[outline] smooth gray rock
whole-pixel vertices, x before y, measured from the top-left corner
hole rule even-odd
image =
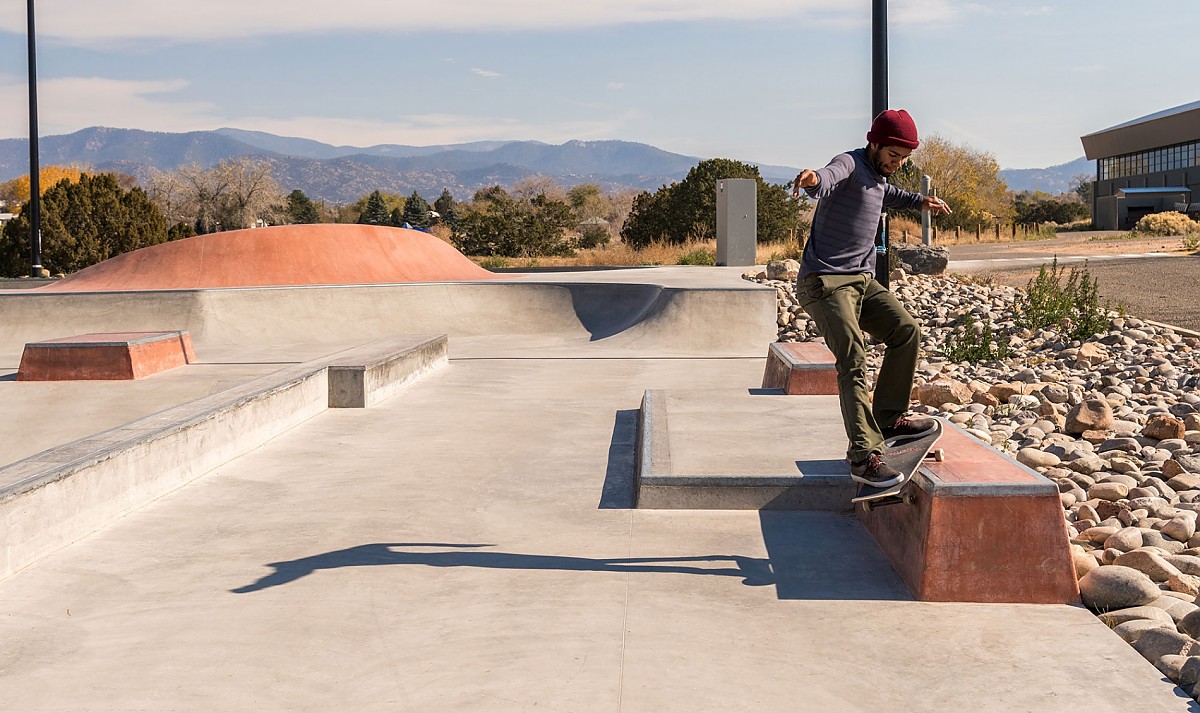
[[[1161,619],[1131,619],[1113,627],[1112,630],[1126,642],[1132,644],[1143,634],[1147,631],[1158,628],[1165,628],[1169,630],[1175,630],[1174,624],[1165,622]]]
[[[1110,611],[1098,614],[1098,618],[1110,628],[1132,621],[1141,620],[1150,620],[1161,624],[1174,630],[1176,622],[1169,612],[1162,608],[1148,605],[1132,607]]]
[[[1148,548],[1139,548],[1127,552],[1116,558],[1114,565],[1130,567],[1147,575],[1155,582],[1166,582],[1171,576],[1182,574],[1179,570],[1165,560],[1162,554]]]
[[[1104,612],[1146,605],[1158,598],[1161,592],[1149,576],[1132,568],[1116,566],[1104,566],[1087,573],[1079,581],[1080,594],[1084,604],[1094,611]]]
[[[1195,604],[1191,602],[1164,595],[1145,606],[1161,609],[1167,612],[1176,624],[1192,612],[1200,608]]]
[[[1169,655],[1161,656],[1155,664],[1156,668],[1165,676],[1173,682],[1182,687],[1183,685],[1180,681],[1183,667],[1190,657],[1182,655]],[[1195,681],[1191,682],[1194,686]]]
[[[1177,623],[1178,629],[1192,637],[1200,636],[1200,610],[1187,615]]]
[[[1143,529],[1136,527],[1125,527],[1112,535],[1104,541],[1103,545],[1105,549],[1115,549],[1124,552],[1128,552],[1143,546],[1144,536]]]
[[[1196,576],[1200,576],[1200,556],[1180,554],[1176,555],[1169,554],[1164,556],[1165,560],[1185,574]]]
[[[1168,629],[1164,628],[1150,630],[1141,635],[1133,645],[1134,649],[1153,664],[1157,662],[1161,657],[1169,655],[1178,655],[1189,656],[1198,643],[1195,639],[1187,635]]]

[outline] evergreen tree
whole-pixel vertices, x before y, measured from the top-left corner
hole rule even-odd
[[[444,188],[440,196],[433,204],[433,210],[441,215],[445,219],[446,215],[455,209],[456,202],[448,189]]]
[[[414,228],[428,228],[430,224],[430,218],[429,213],[431,209],[427,201],[421,197],[417,191],[414,191],[406,201],[404,211],[402,215],[403,221],[407,223]]]
[[[402,208],[396,207],[391,210],[388,226],[397,227],[403,227],[404,223]]]
[[[461,227],[452,234],[452,241],[459,250],[468,255],[527,257],[542,255],[566,256],[573,253],[573,244],[566,236],[566,230],[576,222],[574,212],[567,203],[540,195],[527,202],[515,200],[505,193],[490,191],[490,198],[475,209],[465,212],[461,219]]]
[[[391,215],[387,209],[385,201],[380,191],[376,190],[369,195],[366,206],[360,215],[357,222],[360,224],[365,224],[386,226],[391,224]]]
[[[169,228],[167,234],[168,241],[172,241],[186,238],[195,237],[197,233],[193,224],[186,222],[179,222]]]
[[[294,224],[313,224],[322,222],[316,207],[303,191],[296,189],[288,195],[286,212]]]
[[[679,244],[692,239],[712,239],[716,237],[716,185],[718,180],[730,178],[753,179],[757,181],[756,209],[759,241],[774,243],[795,239],[795,233],[801,226],[800,214],[805,202],[791,200],[785,186],[766,183],[761,177],[757,167],[736,161],[718,158],[703,161],[691,169],[683,181],[662,188],[654,194],[643,193],[636,198],[631,212],[622,230],[622,237],[634,247],[642,247],[657,239]]]
[[[84,175],[75,184],[65,179],[44,192],[42,199],[42,263],[51,272],[71,273],[119,254],[167,241],[166,220],[139,187],[125,192],[111,173],[92,176]],[[27,274],[30,249],[30,230],[27,203],[20,217],[9,222],[0,241],[0,272],[13,276]]]

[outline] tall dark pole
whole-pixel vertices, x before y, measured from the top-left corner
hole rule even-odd
[[[35,26],[34,15],[34,0],[27,0],[28,43],[29,129],[30,169],[30,225],[32,277],[40,277],[42,268],[40,220],[40,164],[39,159],[36,78]]]
[[[888,61],[887,38],[887,0],[873,0],[872,15],[872,119],[888,109]],[[876,238],[876,273],[878,281],[885,287],[889,286],[890,269],[888,253],[888,215],[883,211]]]

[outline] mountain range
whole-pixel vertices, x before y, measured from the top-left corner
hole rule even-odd
[[[153,170],[168,171],[190,164],[208,166],[238,156],[252,156],[271,163],[274,178],[285,191],[300,189],[311,198],[337,203],[352,202],[376,189],[406,195],[415,190],[432,200],[446,187],[459,199],[468,198],[478,190],[497,184],[508,186],[528,176],[547,176],[566,186],[593,182],[608,190],[627,188],[651,190],[681,179],[702,159],[668,152],[646,144],[616,140],[574,141],[554,145],[533,141],[491,141],[421,147],[388,144],[366,147],[334,146],[313,140],[231,128],[183,133],[169,133],[93,126],[70,134],[40,137],[39,150],[41,165],[85,165],[97,170],[127,173],[144,180]],[[1081,160],[1057,167],[1001,171],[1014,190],[1023,190],[1014,183],[1050,192],[1066,191],[1071,177],[1086,170]],[[0,139],[0,182],[28,173],[28,142],[24,139]],[[785,166],[758,165],[764,179],[775,184],[792,181],[799,169]]]

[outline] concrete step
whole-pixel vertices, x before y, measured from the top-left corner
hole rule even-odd
[[[1057,488],[1051,481],[948,423],[938,445],[945,453],[945,462],[926,461],[905,492],[912,495],[911,503],[871,508],[858,505],[854,510],[915,597],[924,601],[1047,603],[1077,603],[1078,592]],[[641,410],[637,488],[638,508],[849,510],[857,486],[850,478],[844,454],[847,442],[836,396],[788,396],[771,389],[645,391]]]
[[[638,508],[834,510],[848,509],[855,490],[845,458],[846,440],[835,396],[789,397],[779,390],[762,389],[687,390],[647,391],[643,399],[639,432]]]

